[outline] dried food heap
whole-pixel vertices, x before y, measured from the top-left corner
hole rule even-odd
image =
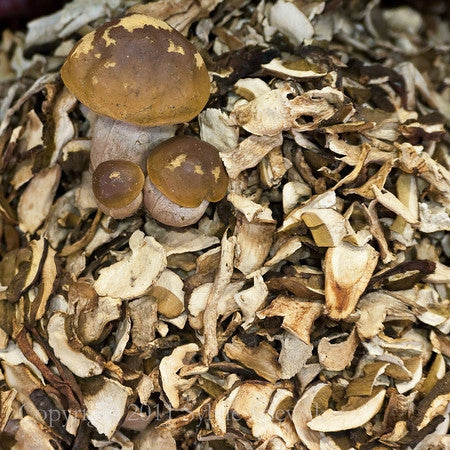
[[[449,402],[450,181],[449,126],[450,120],[450,32],[447,11],[421,12],[408,6],[386,7],[387,2],[194,0],[137,4],[124,0],[74,0],[58,13],[30,22],[26,34],[4,31],[0,49],[1,252],[0,271],[0,443],[6,448],[294,448],[444,448],[448,446]],[[90,171],[91,149],[114,134],[113,149],[126,137],[146,156],[123,168],[125,184],[129,173],[139,173],[128,200],[141,190],[148,148],[156,143],[135,124],[117,134],[112,119],[105,118],[101,131],[95,132],[96,115],[78,101],[62,82],[58,71],[77,40],[111,19],[127,14],[144,14],[167,22],[190,40],[204,59],[213,83],[206,108],[188,123],[161,127],[156,134],[159,144],[176,134],[197,137],[217,148],[230,179],[226,198],[208,206],[198,222],[181,229],[164,225],[141,212],[120,220],[101,213],[94,196]],[[112,208],[117,205],[114,191],[101,193]]]

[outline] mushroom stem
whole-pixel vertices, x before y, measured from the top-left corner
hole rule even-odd
[[[143,194],[139,193],[137,197],[131,202],[127,205],[122,207],[116,208],[110,208],[103,204],[97,199],[96,200],[97,205],[100,210],[105,214],[115,219],[123,219],[131,216],[139,210],[142,205],[143,199]]]
[[[174,136],[177,128],[173,125],[148,127],[150,126],[140,126],[99,115],[93,127],[90,158],[92,171],[101,163],[108,160],[127,160],[139,165],[144,172],[146,171],[146,162],[149,150],[161,143]]]
[[[146,177],[143,191],[144,195],[144,204],[147,211],[153,218],[166,225],[178,227],[182,227],[194,224],[202,217],[209,204],[208,200],[203,200],[201,204],[197,207],[191,208],[178,205],[170,200]]]

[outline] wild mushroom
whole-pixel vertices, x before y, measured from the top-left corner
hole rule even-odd
[[[128,217],[135,213],[140,207],[143,199],[142,190],[144,183],[144,175],[140,167],[131,161],[123,160],[111,160],[100,163],[94,171],[92,177],[92,186],[95,198],[100,209],[106,214],[118,219]]]
[[[164,224],[180,227],[190,225],[198,221],[205,211],[210,202],[217,202],[225,196],[228,185],[228,178],[217,149],[211,145],[193,137],[187,136],[178,136],[170,139],[152,149],[149,154],[147,161],[147,170],[148,174],[144,186],[144,205],[151,216]]]
[[[180,33],[161,20],[141,14],[132,14],[106,23],[82,38],[71,51],[61,69],[61,76],[65,85],[83,104],[99,115],[92,132],[91,162],[94,169],[103,161],[113,159],[127,159],[139,165],[145,171],[145,159],[148,149],[174,135],[173,125],[191,120],[202,110],[208,99],[210,91],[209,75],[202,58],[193,45]]]

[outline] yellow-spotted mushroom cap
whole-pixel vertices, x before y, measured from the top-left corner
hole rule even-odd
[[[202,58],[193,45],[183,35],[161,20],[141,14],[133,14],[109,22],[83,37],[71,51],[61,69],[61,76],[68,89],[85,105],[98,114],[122,121],[144,126],[158,126],[186,122],[198,115],[205,105],[209,97],[210,87],[209,75]]]
[[[149,181],[172,202],[183,207],[194,208],[199,206],[203,201],[216,202],[222,199],[226,193],[229,179],[221,160],[217,148],[199,139],[188,136],[177,136],[166,141],[151,150],[147,160],[147,169]]]

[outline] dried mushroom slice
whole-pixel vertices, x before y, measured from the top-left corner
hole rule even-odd
[[[380,361],[379,362],[369,363],[364,366],[364,376],[353,379],[349,384],[346,389],[346,393],[349,397],[354,396],[368,396],[372,395],[373,390],[378,378],[384,373],[389,363]]]
[[[68,316],[61,312],[56,312],[51,317],[48,323],[47,328],[49,343],[58,359],[76,375],[83,378],[99,375],[103,370],[103,363],[100,357],[92,349],[85,347],[80,342],[79,349],[72,346],[74,344],[73,335],[70,340],[67,332],[66,325],[68,321]]]
[[[325,258],[325,297],[329,316],[334,319],[344,319],[352,313],[361,295],[366,288],[374,271],[378,261],[378,254],[370,244],[359,247],[343,242],[336,247],[328,249]]]
[[[324,368],[328,370],[337,371],[343,370],[350,365],[351,361],[353,360],[355,351],[358,346],[359,341],[354,328],[348,336],[345,334],[340,334],[322,338],[319,343],[318,346],[319,361]],[[333,340],[342,338],[343,336],[347,337],[344,341],[333,343]]]
[[[55,437],[50,428],[45,427],[31,416],[27,415],[20,420],[18,426],[15,436],[16,443],[15,443],[13,448],[17,450],[24,450],[27,448],[38,448],[44,450],[50,450],[54,449],[53,443],[55,442]]]
[[[331,390],[330,386],[324,383],[318,383],[305,391],[296,404],[292,413],[292,420],[298,435],[302,443],[312,450],[319,450],[321,435],[319,432],[311,430],[307,425],[314,417],[324,411],[328,405],[328,400],[331,395]]]
[[[276,395],[278,387],[269,383],[252,381],[244,383],[224,395],[213,403],[211,420],[213,428],[218,435],[224,435],[226,432],[226,418],[229,417],[229,412],[233,411],[238,415],[243,418],[252,431],[253,436],[260,439],[269,440],[273,437],[280,437],[286,446],[291,447],[297,442],[298,438],[293,425],[288,417],[276,420],[267,412],[270,408],[272,400]]]
[[[450,391],[449,387],[450,383],[450,372],[447,372],[445,376],[435,384],[428,395],[420,401],[414,413],[410,419],[410,425],[419,430],[423,428],[430,423],[431,420],[438,415],[444,414],[448,407],[450,400]]]
[[[180,315],[184,309],[184,299],[183,282],[179,276],[174,272],[168,269],[165,269],[148,293],[157,300],[158,308],[158,312],[168,318],[174,318]]]
[[[242,340],[235,336],[230,343],[225,344],[224,349],[225,355],[230,359],[238,361],[245,366],[255,371],[258,375],[271,382],[274,383],[281,378],[280,367],[278,360],[278,353],[268,342],[264,341],[260,342],[257,346],[248,347]]]
[[[268,294],[268,290],[261,275],[260,274],[256,274],[253,279],[253,286],[234,295],[234,300],[239,307],[242,313],[243,322],[240,326],[244,329],[250,327],[256,316],[257,311],[261,308],[265,301]]]
[[[282,79],[293,78],[298,80],[316,78],[325,76],[327,72],[316,65],[304,59],[298,59],[282,60],[279,58],[275,58],[267,64],[262,64],[261,66],[265,71]]]
[[[16,397],[17,393],[15,390],[11,389],[12,390],[3,390],[0,394],[0,399],[1,403],[0,410],[0,433],[3,432],[13,412],[13,403]]]
[[[294,298],[281,295],[272,300],[269,306],[257,313],[258,318],[275,317],[283,317],[282,327],[295,335],[307,344],[310,344],[310,335],[315,321],[322,313],[325,305],[315,302],[304,301],[298,298]]]
[[[280,147],[283,141],[281,133],[278,133],[273,136],[261,136],[251,135],[242,141],[236,146],[226,150],[222,150],[220,154],[229,176],[233,179],[237,178],[240,173],[247,169],[252,168],[258,165],[266,155],[267,155],[273,150]]]
[[[336,411],[328,409],[323,413],[317,416],[307,423],[308,426],[311,430],[325,432],[334,432],[347,430],[357,428],[363,425],[369,421],[378,413],[382,406],[386,392],[383,388],[381,390],[368,399],[365,399],[362,405],[353,409],[347,410]]]
[[[364,295],[358,303],[357,312],[359,312],[359,317],[356,323],[356,328],[359,336],[364,339],[369,339],[375,336],[384,329],[384,323],[388,318],[392,320],[415,321],[415,316],[405,303],[391,295],[385,291],[378,290]]]
[[[312,38],[315,32],[313,26],[301,9],[294,4],[283,0],[279,0],[271,6],[268,17],[271,26],[288,38],[291,43],[295,46],[302,44],[304,40]],[[289,21],[285,19],[289,17]]]
[[[127,299],[137,298],[147,293],[166,266],[166,256],[164,251],[160,244],[151,236],[145,236],[143,232],[139,231],[135,231],[130,237],[129,242],[130,252],[120,261],[100,270],[99,276],[93,285],[98,295]]]
[[[260,220],[256,219],[252,221],[248,221],[245,216],[238,212],[236,216],[236,224],[234,233],[236,237],[236,250],[235,267],[240,270],[243,274],[248,275],[260,269],[267,257],[271,248],[276,227],[275,221],[271,219]]]
[[[336,247],[348,233],[345,218],[337,212],[331,209],[310,209],[303,214],[301,218],[310,229],[317,247]]]
[[[150,296],[144,296],[129,303],[128,307],[131,320],[131,336],[133,345],[137,348],[138,351],[150,349],[155,336],[158,317],[157,312],[157,302],[155,298]]]
[[[74,320],[73,325],[76,329],[76,333],[82,342],[87,345],[97,343],[103,339],[111,329],[110,323],[120,318],[121,308],[122,303],[121,299],[109,297],[99,297],[95,302],[95,304],[86,305],[86,307],[78,311],[78,317],[76,323]]]
[[[32,234],[37,230],[47,217],[50,211],[56,191],[60,182],[61,174],[61,167],[57,164],[52,167],[43,170],[33,177],[24,192],[20,197],[18,208],[18,215],[19,225],[22,231]]]
[[[84,380],[81,384],[81,388],[86,408],[86,417],[99,433],[106,435],[109,439],[114,434],[126,412],[129,400],[132,394],[132,389],[121,384],[116,380],[100,376]]]
[[[280,338],[282,347],[278,361],[281,367],[281,378],[287,380],[300,373],[306,364],[308,360],[312,355],[314,345],[305,343],[304,341],[300,339],[294,334],[286,331]]]
[[[164,392],[173,408],[179,408],[182,403],[182,394],[191,387],[196,381],[195,376],[187,380],[178,374],[179,370],[200,350],[197,344],[187,344],[178,347],[168,356],[162,358],[159,367],[159,371],[161,379],[161,385]]]

